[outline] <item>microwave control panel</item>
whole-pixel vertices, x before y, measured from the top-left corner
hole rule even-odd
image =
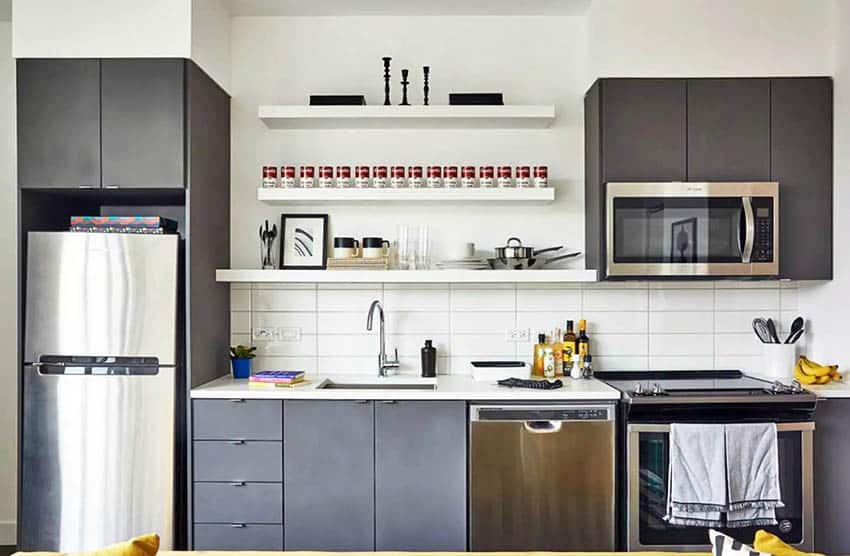
[[[753,213],[754,211],[755,234],[752,254],[751,259],[752,262],[772,262],[774,259],[773,231],[774,214],[773,199],[768,197],[758,197],[752,199]]]

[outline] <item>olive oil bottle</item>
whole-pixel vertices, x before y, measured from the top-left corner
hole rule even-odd
[[[563,337],[562,348],[562,368],[569,361],[572,356],[576,355],[576,347],[577,337],[574,331],[574,322],[571,320],[566,320],[566,331]],[[562,373],[565,376],[569,374],[569,370],[563,368]]]
[[[539,377],[544,377],[544,348],[547,347],[545,334],[538,334],[538,343],[534,345],[533,350],[532,376]]]
[[[577,363],[580,367],[584,365],[584,358],[590,353],[589,344],[590,346],[589,338],[587,334],[587,325],[586,320],[582,319],[579,322],[579,331],[576,342],[576,347],[578,358]]]

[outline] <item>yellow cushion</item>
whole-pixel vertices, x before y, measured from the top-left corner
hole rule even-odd
[[[754,544],[755,551],[770,553],[774,556],[823,556],[822,554],[816,553],[809,553],[800,551],[787,544],[775,535],[764,530],[759,530],[756,534]]]
[[[19,552],[18,555],[35,556],[78,556],[156,556],[159,548],[160,540],[158,534],[148,534],[135,537],[128,541],[118,543],[99,549],[87,552],[73,553],[39,552]]]

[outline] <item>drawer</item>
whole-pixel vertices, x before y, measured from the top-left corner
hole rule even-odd
[[[279,524],[283,522],[283,501],[282,484],[278,483],[194,483],[194,506],[195,510],[194,521],[201,523],[226,523]]]
[[[209,482],[231,482],[235,481],[258,482],[282,482],[282,442],[276,441],[195,441],[193,445],[193,480]]]
[[[283,551],[283,526],[279,524],[194,524],[194,550],[260,551]]]
[[[193,403],[193,434],[195,440],[225,440],[234,439],[257,440],[282,440],[282,400],[218,400],[196,399]]]

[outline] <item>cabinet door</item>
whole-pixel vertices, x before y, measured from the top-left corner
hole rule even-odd
[[[18,181],[21,188],[64,188],[101,187],[100,162],[100,61],[96,59],[18,59],[17,64],[17,95]]]
[[[770,79],[696,79],[687,81],[687,167],[688,181],[770,181]]]
[[[816,415],[816,429],[814,433],[814,489],[815,515],[814,550],[828,554],[850,554],[850,530],[846,525],[850,520],[850,483],[847,479],[846,468],[841,464],[850,458],[850,429],[846,426],[850,419],[850,399],[820,399],[818,403]]]
[[[284,512],[285,550],[358,551],[374,551],[374,426],[373,404],[369,402],[347,401],[316,401],[286,400],[284,404]]]
[[[467,546],[466,477],[466,403],[458,401],[400,401],[396,402],[375,402],[375,551],[433,551],[464,552]]]
[[[684,181],[686,177],[686,81],[681,79],[605,79],[602,88],[602,154],[603,182],[618,181]]]
[[[831,279],[833,250],[833,109],[832,80],[828,78],[789,78],[772,80],[771,122],[772,126],[771,149],[771,179],[779,182],[780,228],[780,277],[794,279]]]
[[[185,128],[184,107],[184,61],[179,59],[104,59],[102,63],[102,137],[103,187],[138,188],[181,188],[185,186],[184,143]]]

